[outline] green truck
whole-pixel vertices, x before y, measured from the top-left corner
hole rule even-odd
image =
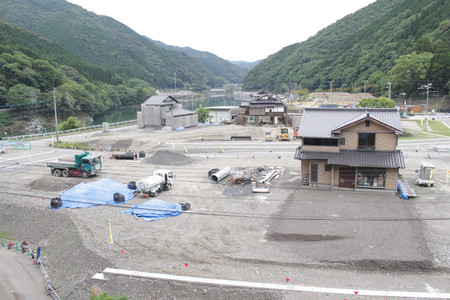
[[[64,176],[62,177],[76,176],[80,176],[83,178],[87,178],[95,175],[101,171],[102,163],[100,155],[89,155],[89,152],[85,152],[84,154],[75,155],[74,158],[75,159],[74,163],[68,162],[48,162],[46,166],[51,168],[51,174],[57,177]]]

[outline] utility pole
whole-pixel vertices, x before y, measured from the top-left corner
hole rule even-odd
[[[174,72],[174,87],[176,93],[176,72]]]
[[[52,92],[53,94],[54,113],[55,117],[55,122],[56,136],[57,146],[59,146],[59,142],[58,127],[57,115],[56,100],[55,94],[57,93],[56,89],[54,88]]]
[[[388,89],[389,87],[388,94],[388,98],[391,99],[391,83],[389,80],[388,85]]]
[[[366,86],[367,80],[365,80],[363,81],[364,85],[364,95],[366,92]]]
[[[332,88],[333,80],[332,80],[328,81],[328,82],[330,86],[330,93],[332,93]]]

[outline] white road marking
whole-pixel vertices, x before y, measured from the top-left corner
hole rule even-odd
[[[19,166],[24,165],[28,165],[40,162],[46,161],[50,161],[64,157],[67,157],[67,155],[63,155],[63,156],[54,157],[41,160],[28,162],[23,163],[19,163],[12,165],[4,167],[6,170],[6,168],[10,168]]]
[[[142,278],[166,280],[192,283],[234,287],[253,288],[292,291],[310,292],[317,293],[326,293],[350,295],[378,296],[383,297],[395,297],[416,298],[439,299],[450,299],[450,293],[440,293],[390,291],[385,290],[381,291],[375,290],[368,290],[332,288],[292,285],[251,282],[217,279],[195,277],[164,274],[144,272],[119,269],[107,268],[102,273],[113,275],[129,276]],[[95,274],[93,278],[97,277]]]
[[[48,154],[54,153],[56,151],[48,151],[50,152],[45,152],[41,153],[28,155],[24,156],[11,158],[2,160],[0,160],[0,162],[12,160],[16,160],[24,158],[30,158],[34,156],[36,156]]]

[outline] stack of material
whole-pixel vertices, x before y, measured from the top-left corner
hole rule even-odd
[[[258,182],[262,183],[269,183],[273,178],[277,178],[284,173],[284,168],[280,167],[276,167],[278,168],[273,169],[269,172],[266,175],[263,179]]]

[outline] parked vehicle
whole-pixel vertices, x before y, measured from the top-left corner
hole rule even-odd
[[[270,131],[269,132],[265,132],[265,140],[266,142],[273,141],[273,138]]]
[[[51,174],[57,177],[64,176],[62,177],[76,176],[80,176],[84,178],[88,178],[89,176],[93,176],[97,174],[101,171],[102,163],[100,155],[89,155],[89,152],[85,152],[84,154],[74,155],[74,162],[48,162],[46,166],[51,168]]]
[[[168,170],[159,169],[155,170],[153,176],[148,177],[140,180],[136,182],[136,191],[133,193],[136,195],[140,195],[156,197],[160,191],[170,190],[174,183],[174,174]]]
[[[417,173],[415,184],[419,185],[428,186],[433,186],[435,183],[434,176],[434,172],[435,168],[434,165],[428,162],[422,161],[420,167],[414,171]]]
[[[276,139],[280,140],[281,141],[289,141],[290,139],[289,133],[289,129],[286,127],[282,127],[279,134],[277,134]]]

